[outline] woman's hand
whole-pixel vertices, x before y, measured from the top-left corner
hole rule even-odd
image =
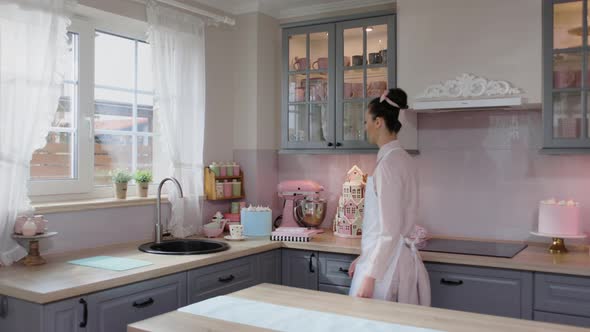
[[[354,275],[355,270],[357,262],[360,256],[353,261],[351,263],[349,267],[348,274],[351,279]]]
[[[356,295],[357,297],[366,298],[372,298],[373,296],[374,291],[375,279],[371,277],[365,277],[362,282],[360,287]]]

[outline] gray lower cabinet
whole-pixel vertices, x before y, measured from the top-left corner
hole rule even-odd
[[[282,283],[281,262],[281,251],[282,250],[279,249],[256,255],[259,263],[257,264],[259,273],[258,279],[258,283],[269,283],[276,284],[280,285]]]
[[[0,331],[13,332],[35,332],[39,331],[48,332],[66,332],[87,331],[84,316],[84,305],[79,301],[86,301],[82,298],[74,298],[48,304],[42,305],[4,296],[0,296]],[[86,318],[89,312],[86,311]]]
[[[322,291],[343,294],[348,294],[352,279],[348,274],[350,264],[358,256],[354,255],[350,255],[319,252],[319,290]]]
[[[282,254],[282,284],[288,286],[314,290],[318,290],[318,253],[314,251],[283,249]]]
[[[535,320],[547,321],[586,327],[590,327],[590,278],[586,277],[569,276],[545,273],[535,273]]]
[[[171,311],[186,305],[186,273],[180,273],[163,277],[112,289],[92,294],[88,297],[89,319],[88,323],[91,332],[126,332],[128,324]]]
[[[582,327],[590,327],[590,318],[588,317],[560,314],[553,313],[540,311],[534,311],[534,320],[537,321],[560,324],[577,326]]]
[[[432,305],[434,307],[525,319],[532,319],[533,285],[533,276],[531,272],[478,267],[472,267],[457,265],[428,263],[426,267],[429,273],[431,285]]]
[[[258,274],[257,268],[258,256],[248,256],[192,270],[188,272],[188,304],[195,303],[209,298],[234,292],[257,284]]]

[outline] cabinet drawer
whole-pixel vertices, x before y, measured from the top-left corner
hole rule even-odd
[[[349,287],[341,286],[328,285],[324,284],[320,284],[319,287],[319,291],[327,292],[332,293],[347,295],[349,294],[350,289]]]
[[[555,274],[539,273],[535,273],[535,309],[545,311],[590,317],[590,278],[569,276]]]
[[[426,264],[431,284],[432,306],[442,308],[518,318],[532,319],[532,273],[518,271],[487,268],[480,268],[446,264]]]
[[[186,304],[186,273],[181,273],[121,287],[89,295],[88,306],[89,311],[88,320],[91,332],[126,332],[128,324],[142,320],[174,310]]]
[[[227,294],[233,292],[255,285],[257,272],[255,267],[257,257],[253,256],[241,258],[197,269],[188,272],[188,298],[189,304],[195,303],[211,297]]]
[[[540,311],[534,311],[534,320],[537,321],[560,324],[570,325],[582,327],[590,327],[590,318],[586,317],[577,316],[561,314],[552,313]]]
[[[348,275],[349,264],[358,256],[350,255],[323,253],[319,253],[319,266],[320,268],[319,283],[340,286],[345,286],[349,287],[352,279]]]

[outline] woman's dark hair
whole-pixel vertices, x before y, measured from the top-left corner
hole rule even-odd
[[[388,89],[387,98],[398,105],[399,105],[399,108],[389,104],[387,100],[380,101],[379,97],[372,100],[368,106],[368,110],[374,121],[378,116],[384,119],[387,128],[390,132],[394,132],[397,134],[401,129],[402,125],[398,119],[400,109],[408,109],[407,100],[407,94],[400,88]]]

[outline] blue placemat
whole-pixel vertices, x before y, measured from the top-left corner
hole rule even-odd
[[[108,256],[95,256],[93,257],[85,258],[76,260],[68,261],[68,263],[78,265],[91,267],[110,270],[121,271],[147,266],[152,264],[151,262],[133,259],[116,257]]]

